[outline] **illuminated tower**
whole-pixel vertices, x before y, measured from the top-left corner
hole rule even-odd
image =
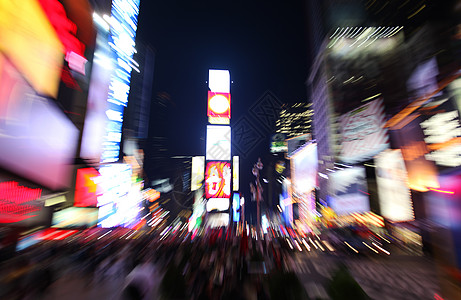
[[[232,167],[231,144],[231,135],[230,118],[231,114],[230,105],[230,74],[228,70],[209,70],[208,90],[208,102],[207,111],[208,121],[206,138],[205,175],[204,189],[205,187],[206,209],[208,214],[207,221],[207,226],[214,227],[228,226],[230,219],[230,201],[232,189]]]

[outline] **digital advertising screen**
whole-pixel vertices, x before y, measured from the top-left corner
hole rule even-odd
[[[378,99],[363,105],[356,109],[345,114],[340,117],[341,143],[339,158],[344,163],[352,164],[364,161],[371,158],[385,149],[389,148],[389,140],[386,127],[384,129],[385,121],[384,108],[382,103],[382,99]]]
[[[207,162],[205,176],[205,194],[207,199],[214,198],[230,198],[231,194],[231,166],[230,162],[213,161]]]
[[[201,187],[204,179],[205,161],[205,157],[203,156],[194,156],[193,158],[192,156],[191,179],[191,191],[195,191]]]
[[[91,227],[96,225],[98,220],[98,208],[88,208],[74,207],[70,207],[53,213],[52,222],[52,228],[76,228]]]
[[[83,168],[77,170],[77,171],[74,202],[74,206],[79,207],[96,207],[98,202],[98,197],[101,193],[101,189],[97,187],[98,177],[102,175],[94,168]]]
[[[207,125],[206,152],[206,160],[224,160],[231,161],[231,126]]]
[[[370,210],[367,189],[365,168],[361,167],[353,167],[340,170],[338,170],[333,173],[329,174],[330,193],[331,197],[328,199],[329,205],[335,212],[338,216],[356,213],[368,212]]]
[[[209,76],[208,85],[209,89],[211,92],[220,93],[225,93],[229,94],[230,92],[230,74],[229,70],[222,70],[210,69],[209,72]]]
[[[221,211],[226,211],[228,210],[230,205],[229,202],[229,198],[211,198],[207,200],[206,207],[207,212],[216,211],[220,212]]]
[[[0,53],[0,166],[9,171],[52,190],[64,189],[70,187],[74,159],[76,155],[79,132],[75,126],[53,100],[45,97],[39,96],[23,77],[21,73]]]
[[[404,161],[400,149],[392,150],[387,149],[375,157],[376,176],[379,199],[381,215],[394,222],[409,221],[414,220],[414,216],[410,190],[408,186],[408,178]]]
[[[228,124],[231,116],[231,102],[229,93],[220,93],[208,91],[208,95],[207,116],[209,117],[210,123],[214,122],[220,124]]]
[[[4,182],[0,182],[0,224],[16,223],[16,225],[27,225],[27,223],[41,221],[38,219],[43,219],[43,203],[38,201],[42,195],[42,188],[30,188],[23,185],[16,181],[6,181]]]
[[[98,218],[98,226],[107,228],[119,226],[124,227],[129,227],[137,223],[140,206],[143,197],[139,186],[135,184],[133,186],[131,179],[132,172],[130,166],[126,164],[110,164],[102,166],[99,170],[100,175],[98,184],[102,189],[102,194],[98,198],[98,205],[99,209]]]
[[[240,220],[240,210],[239,212],[240,206],[240,196],[238,193],[234,193],[233,196],[232,200],[233,216],[233,221],[235,222],[239,222]]]
[[[233,190],[234,192],[239,191],[239,156],[233,156],[233,170],[232,168],[233,176]]]

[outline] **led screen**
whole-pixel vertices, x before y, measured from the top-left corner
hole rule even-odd
[[[239,212],[240,204],[240,196],[238,193],[234,193],[233,196],[232,206],[233,210],[233,221],[235,222],[239,222],[240,218],[240,210]]]
[[[230,94],[228,93],[219,93],[208,91],[208,103],[207,116],[214,118],[223,118],[230,119],[231,115],[230,106],[231,105]]]
[[[369,203],[366,185],[366,178],[365,169],[362,167],[354,167],[336,171],[333,173],[329,174],[330,192],[329,206],[334,210],[337,215],[345,215],[353,213],[360,213],[369,211]]]
[[[350,112],[345,114],[340,118],[341,140],[341,147],[339,157],[341,161],[351,164],[367,160],[389,147],[389,141],[387,131],[384,127],[385,123],[384,108],[382,104],[382,100],[380,99],[368,103]]]
[[[191,174],[192,172],[191,179],[191,191],[194,191],[200,188],[202,185],[204,178],[205,161],[205,157],[203,156],[194,156],[196,157],[192,157],[192,161]]]
[[[207,212],[210,212],[215,210],[218,211],[224,211],[229,209],[229,199],[227,198],[211,198],[207,200],[206,208]]]
[[[60,211],[54,212],[52,220],[52,227],[57,228],[62,228],[85,227],[91,227],[97,224],[98,218],[98,208],[87,208],[69,207],[71,208],[64,209]]]
[[[142,201],[142,195],[138,185],[131,185],[131,178],[132,173],[130,165],[125,164],[110,164],[102,166],[99,170],[100,175],[98,184],[101,188],[102,195],[98,197],[98,205],[99,209],[98,220],[98,226],[107,228],[116,226],[129,227],[133,226],[138,220],[138,216],[140,205],[140,201]]]
[[[99,188],[97,184],[100,173],[93,168],[85,168],[81,169],[77,169],[77,173],[75,191],[74,206],[81,207],[97,207],[97,197],[101,193]]]
[[[207,199],[212,198],[230,198],[231,188],[231,167],[230,162],[219,162],[213,161],[207,163],[205,175],[205,194]]]
[[[408,185],[408,179],[404,161],[400,150],[386,150],[375,157],[376,175],[381,215],[393,221],[409,221],[414,219],[412,202]]]
[[[0,223],[28,223],[23,221],[31,219],[36,219],[40,215],[44,205],[38,201],[41,197],[42,193],[42,189],[38,188],[29,188],[22,185],[15,181],[0,182]]]
[[[239,191],[239,156],[233,156],[233,191]]]
[[[231,161],[231,130],[230,126],[207,125],[207,129],[206,152],[206,160],[224,160]]]
[[[62,64],[64,48],[55,32],[42,8],[37,0],[22,0],[19,7],[15,1],[0,1],[0,51],[17,67],[19,71],[27,80],[33,88],[38,93],[56,98],[58,90]],[[2,78],[2,86],[4,82]]]
[[[33,90],[9,61],[0,56],[0,166],[14,173],[53,190],[68,188],[71,180],[72,166],[76,153],[79,131],[57,105],[50,99],[40,96]]]
[[[210,69],[209,72],[209,79],[208,86],[210,91],[218,93],[230,93],[230,74],[228,70],[218,70]]]

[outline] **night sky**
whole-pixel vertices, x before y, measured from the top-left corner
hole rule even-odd
[[[281,102],[292,102],[307,101],[306,87],[304,83],[308,75],[307,23],[305,19],[306,10],[302,1],[263,1],[259,0],[233,1],[155,1],[141,0],[137,38],[153,47],[156,51],[153,93],[166,92],[171,95],[171,100],[176,104],[173,109],[170,127],[166,134],[169,139],[171,155],[205,155],[206,107],[208,68],[229,69],[231,74],[232,116],[231,125],[244,116],[248,116],[248,109],[269,89]],[[251,179],[251,166],[258,158],[269,151],[269,135],[266,140],[257,144],[241,163],[242,182]],[[157,122],[151,118],[151,128]],[[240,182],[247,187],[248,183]]]

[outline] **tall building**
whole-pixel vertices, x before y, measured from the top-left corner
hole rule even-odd
[[[293,104],[284,104],[281,108],[279,118],[276,122],[276,133],[284,134],[286,138],[290,138],[305,134],[312,132],[312,119],[314,112],[312,108],[312,103],[295,103]]]

